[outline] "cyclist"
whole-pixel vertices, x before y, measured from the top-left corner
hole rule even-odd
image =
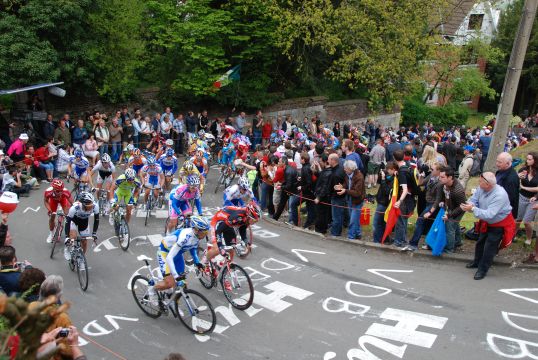
[[[179,216],[188,217],[192,214],[193,211],[189,203],[190,200],[194,200],[199,215],[202,215],[202,208],[200,198],[201,197],[199,188],[200,182],[199,176],[195,175],[189,175],[187,178],[187,184],[178,185],[170,192],[169,201],[169,215],[170,219],[168,229],[166,229],[170,232],[176,228]]]
[[[206,179],[209,168],[208,162],[204,156],[205,151],[201,148],[198,148],[195,153],[195,156],[190,159],[192,160],[190,160],[204,178]]]
[[[235,145],[231,142],[229,142],[222,150],[222,154],[219,163],[223,165],[221,171],[222,169],[223,171],[226,166],[230,166],[234,167],[233,163],[236,156]]]
[[[166,145],[164,147],[160,147],[156,153],[155,158],[159,160],[164,153],[165,155],[169,148],[170,149],[174,152],[174,141],[171,139],[167,139],[164,144]]]
[[[96,171],[98,173],[96,181],[97,183],[96,188],[100,191],[105,184],[105,190],[110,191],[111,186],[114,181],[115,175],[114,176],[115,167],[111,160],[110,156],[106,152],[99,161],[95,165],[90,172],[90,176],[91,178]],[[104,214],[108,214],[108,209],[106,209]]]
[[[173,175],[174,175],[178,168],[178,161],[174,154],[174,149],[168,148],[164,154],[159,158],[158,162],[162,169],[164,173],[165,179],[165,188],[168,188],[172,180]]]
[[[114,205],[122,201],[126,205],[127,209],[125,217],[126,222],[129,223],[133,207],[136,206],[141,186],[141,182],[136,177],[135,169],[127,168],[124,174],[120,175],[113,184],[109,194],[113,194],[113,198],[110,202],[111,206],[111,211],[109,217],[109,222],[112,226],[114,223],[114,217],[113,212],[116,206]]]
[[[45,190],[44,195],[44,205],[48,212],[49,220],[49,230],[50,232],[46,240],[47,243],[52,243],[52,239],[55,225],[55,218],[58,205],[60,205],[65,215],[68,213],[69,209],[73,202],[72,200],[72,196],[69,190],[64,186],[64,182],[61,180],[56,178],[51,182],[51,186]]]
[[[162,188],[164,184],[164,176],[162,168],[156,162],[154,156],[149,156],[146,158],[147,162],[140,171],[142,181],[145,188],[145,199],[148,199],[149,193],[153,187],[153,195],[156,200],[159,195],[159,193]]]
[[[93,187],[92,180],[88,174],[89,162],[80,148],[74,150],[74,154],[70,157],[68,165],[68,178],[71,177],[84,184],[89,184],[90,188]]]
[[[247,227],[252,224],[256,223],[261,218],[261,211],[259,207],[255,202],[251,201],[244,207],[239,207],[231,206],[225,207],[217,212],[213,217],[211,221],[212,237],[211,244],[208,244],[207,259],[202,259],[202,264],[205,264],[219,254],[224,255],[226,251],[222,248],[226,245],[230,246],[236,243],[236,233],[235,229],[238,229],[243,245],[247,239]],[[250,251],[250,244],[247,244],[248,251]]]
[[[146,158],[142,155],[140,149],[135,148],[132,155],[129,159],[128,163],[128,167],[132,167],[137,175],[138,176],[140,171],[142,168],[147,162]]]
[[[201,182],[200,187],[200,191],[203,192],[203,190],[205,182],[205,178],[201,177],[200,173],[196,167],[194,166],[190,160],[186,160],[188,161],[185,161],[182,167],[179,172],[179,182],[182,184],[186,184],[188,180],[186,180],[189,175],[195,175],[199,177]]]
[[[129,161],[133,154],[135,148],[133,144],[128,144],[123,150],[120,156],[119,162],[117,163],[127,165]]]
[[[68,212],[66,218],[65,233],[66,235],[64,252],[64,256],[67,261],[71,261],[71,257],[69,247],[73,239],[77,238],[77,232],[81,237],[85,238],[90,235],[89,218],[93,213],[94,217],[92,237],[96,240],[98,236],[96,236],[99,224],[99,207],[91,193],[87,192],[82,192],[79,196],[78,200],[73,203]],[[81,242],[83,252],[86,253],[87,247],[87,240],[83,239]]]
[[[252,200],[256,200],[254,195],[251,189],[249,180],[245,177],[240,177],[237,184],[231,186],[226,189],[223,194],[223,206],[243,206],[247,203]]]
[[[157,255],[159,265],[163,278],[163,280],[148,288],[148,292],[151,301],[156,301],[155,290],[160,291],[173,288],[176,282],[185,279],[185,264],[183,254],[187,251],[189,251],[194,262],[199,269],[203,269],[198,257],[197,252],[199,241],[206,236],[210,227],[209,223],[204,217],[198,216],[191,216],[191,227],[179,229],[164,237],[160,245]]]

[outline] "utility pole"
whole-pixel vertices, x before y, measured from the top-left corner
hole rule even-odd
[[[484,167],[484,171],[491,171],[495,172],[496,168],[495,163],[496,157],[503,151],[508,132],[519,81],[532,28],[538,5],[538,0],[525,0],[525,1],[518,29],[510,58],[501,96],[491,143]]]

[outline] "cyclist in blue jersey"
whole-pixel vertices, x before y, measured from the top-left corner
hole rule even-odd
[[[174,175],[178,168],[178,161],[174,154],[174,149],[168,148],[164,154],[159,158],[158,162],[162,169],[165,177],[165,188],[167,188],[171,182]]]

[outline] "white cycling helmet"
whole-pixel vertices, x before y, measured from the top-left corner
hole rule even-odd
[[[111,156],[106,153],[104,154],[103,155],[101,159],[102,163],[109,163],[111,160]]]
[[[173,146],[174,143],[172,139],[167,139],[165,143],[167,146]]]
[[[246,190],[250,188],[250,184],[249,180],[245,177],[240,177],[238,181],[238,186]]]

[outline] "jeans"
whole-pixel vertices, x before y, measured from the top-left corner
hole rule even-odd
[[[462,242],[461,237],[460,222],[453,219],[449,219],[445,221],[446,233],[446,238],[447,242],[445,248],[445,252],[453,252],[456,246],[459,246]]]
[[[261,131],[255,130],[254,129],[253,136],[252,146],[253,150],[255,148],[257,144],[261,144],[261,135],[262,135]]]
[[[307,200],[303,199],[303,202],[306,203],[307,216],[307,220],[303,226],[303,228],[306,228],[316,223],[316,207],[314,202],[310,200]]]
[[[394,244],[398,246],[403,246],[407,245],[406,235],[408,221],[414,210],[415,204],[415,199],[411,196],[408,195],[400,205],[401,214],[397,221],[394,232],[395,234]]]
[[[298,226],[298,207],[300,203],[300,197],[295,195],[291,195],[289,199],[289,222],[290,222],[296,226]]]
[[[331,199],[331,203],[332,207],[331,206],[332,218],[331,231],[331,235],[336,236],[340,236],[342,232],[343,223],[344,219],[344,214],[346,203],[345,197],[336,197],[334,195]]]
[[[435,218],[432,214],[427,220],[423,217],[425,213],[430,212],[428,211],[432,208],[433,204],[427,204],[423,211],[420,214],[417,220],[412,238],[409,244],[415,247],[419,247],[418,246],[420,239],[424,232],[425,227],[427,222],[432,222],[436,219]]]
[[[362,202],[358,205],[352,205],[352,201],[350,198],[348,201],[348,206],[350,209],[350,220],[348,232],[348,239],[357,239],[362,237],[360,221],[362,207],[365,204]]]
[[[287,202],[288,202],[289,196],[288,192],[284,191],[282,191],[280,198],[279,205],[278,203],[277,209],[273,217],[274,220],[278,220],[283,212]]]
[[[139,135],[133,135],[133,145],[135,148],[139,148]]]
[[[49,163],[45,163],[39,162],[40,166],[46,171],[53,171],[54,169],[54,164],[50,162]]]
[[[384,214],[386,210],[387,206],[381,204],[377,204],[377,205],[374,216],[373,223],[373,242],[376,243],[380,243],[382,239],[384,232],[386,224],[384,220]]]
[[[104,144],[99,147],[100,158],[101,156],[101,159],[104,153],[108,153],[109,149],[108,151],[108,144]]]
[[[503,237],[504,233],[504,228],[500,227],[489,227],[485,233],[480,233],[479,238],[475,246],[475,250],[474,263],[478,265],[478,271],[485,273],[488,271],[493,262],[493,259],[497,253],[499,245]]]
[[[267,188],[269,185],[264,182],[262,182],[260,186],[261,190],[260,201],[260,206],[262,211],[265,211],[267,207]]]
[[[118,161],[122,151],[121,146],[121,142],[113,142],[111,145],[111,153],[112,151],[111,157],[113,162],[117,162]]]

